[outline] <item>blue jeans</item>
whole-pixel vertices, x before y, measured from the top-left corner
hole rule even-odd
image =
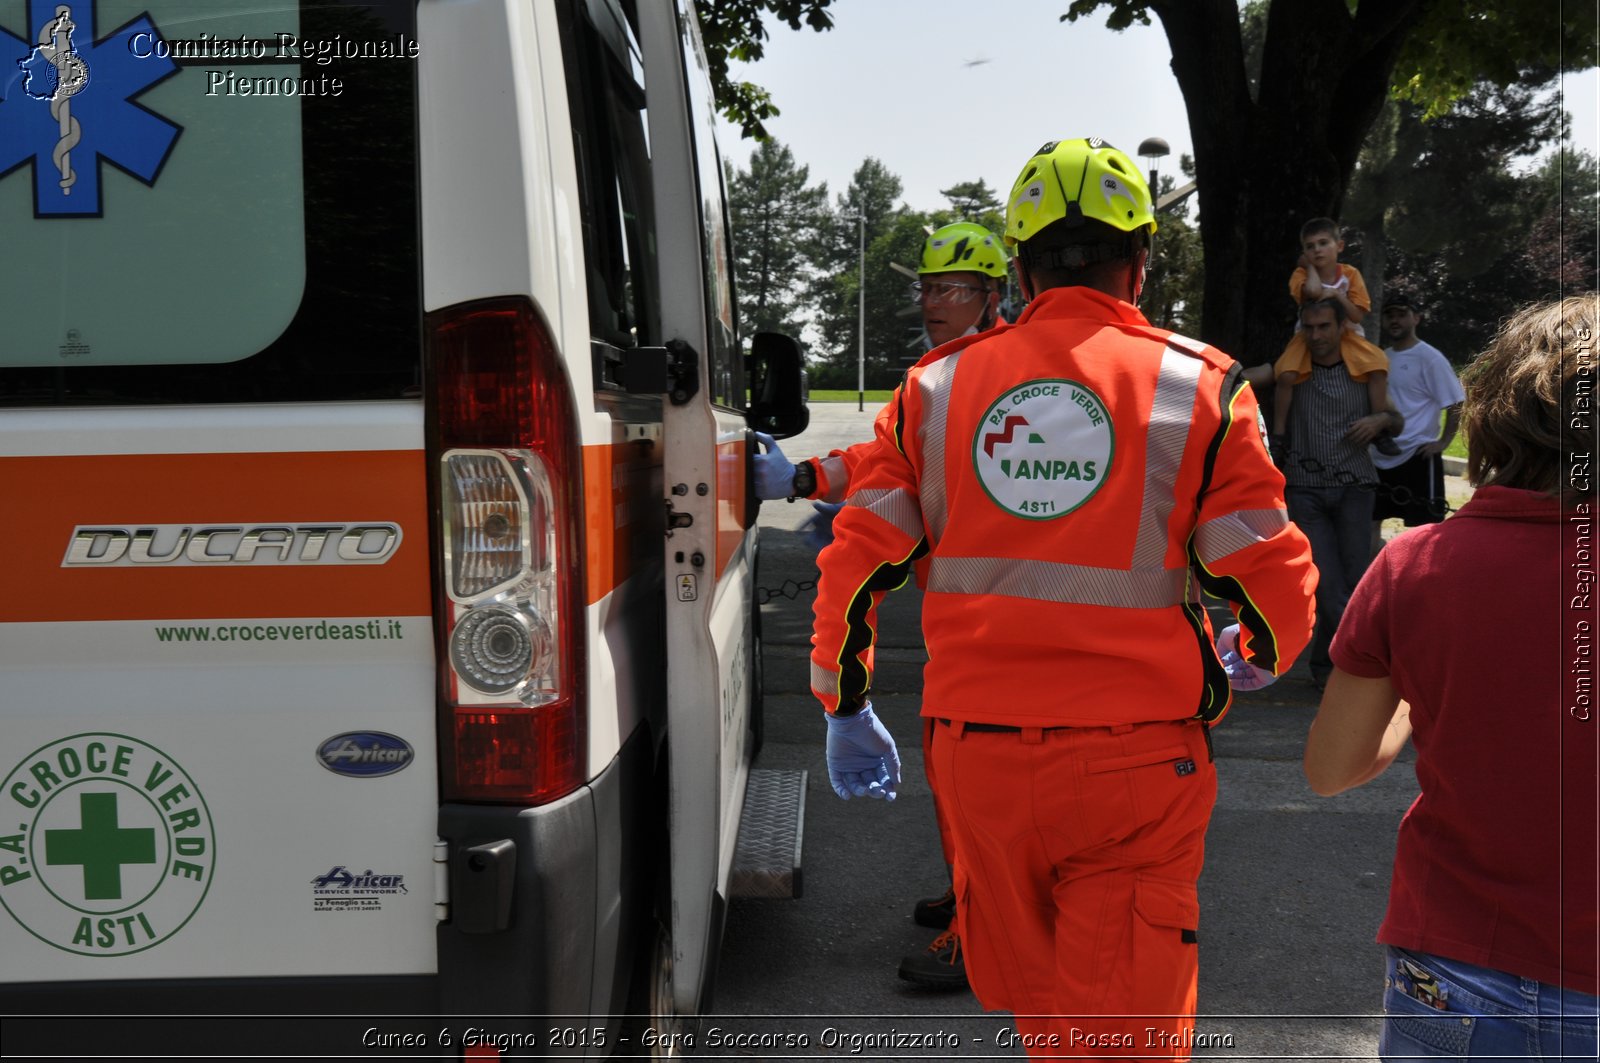
[[[1386,961],[1385,1015],[1379,1046],[1380,1059],[1457,1058],[1480,1060],[1512,1060],[1595,1059],[1597,1050],[1597,997],[1477,965],[1388,947]]]
[[[1354,486],[1314,487],[1287,487],[1285,491],[1288,516],[1309,539],[1320,578],[1316,593],[1316,622],[1309,663],[1313,678],[1319,683],[1325,682],[1333,667],[1328,650],[1351,594],[1371,560],[1371,521],[1375,495],[1370,485],[1365,488]]]

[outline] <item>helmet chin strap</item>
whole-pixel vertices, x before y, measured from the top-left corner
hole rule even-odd
[[[990,291],[986,293],[983,310],[974,326],[979,332],[986,331],[995,324],[999,299],[999,293],[995,291]]]

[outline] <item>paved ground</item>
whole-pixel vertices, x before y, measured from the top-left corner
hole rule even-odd
[[[762,585],[796,593],[765,605],[767,740],[759,766],[806,768],[810,773],[805,836],[805,896],[799,901],[738,901],[730,908],[714,1017],[702,1027],[696,1053],[771,1058],[844,1054],[897,1059],[995,1058],[1023,1054],[1003,1044],[1006,1015],[983,1015],[971,994],[926,992],[896,978],[897,959],[926,945],[933,935],[910,922],[912,901],[942,889],[944,874],[917,738],[921,683],[920,593],[909,587],[890,596],[883,612],[875,705],[900,743],[908,782],[895,804],[838,800],[827,786],[822,753],[824,725],[806,687],[811,594],[795,588],[814,574],[814,559],[793,531],[810,507],[779,502],[764,506]],[[1306,785],[1298,762],[1317,697],[1302,664],[1271,689],[1241,696],[1216,734],[1220,789],[1202,880],[1200,1030],[1216,1043],[1196,1050],[1199,1057],[1245,1059],[1374,1059],[1381,978],[1381,949],[1372,939],[1383,913],[1397,824],[1416,791],[1409,749],[1386,775],[1363,789],[1334,799],[1318,799]],[[808,456],[867,437],[871,417],[848,404],[818,404],[809,431],[784,446],[792,457]],[[850,1036],[891,1032],[946,1037],[938,1048],[875,1047]],[[713,1030],[762,1039],[740,1045],[712,1044]],[[1455,480],[1453,505],[1465,499],[1466,488]]]

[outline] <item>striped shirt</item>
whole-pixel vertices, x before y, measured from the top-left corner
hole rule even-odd
[[[1313,365],[1311,378],[1294,388],[1288,428],[1291,456],[1284,473],[1288,487],[1335,487],[1358,483],[1376,483],[1377,477],[1368,446],[1352,443],[1343,437],[1355,421],[1371,413],[1367,382],[1353,380],[1342,360],[1330,366]]]

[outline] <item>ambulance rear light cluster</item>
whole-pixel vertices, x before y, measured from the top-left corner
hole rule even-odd
[[[440,553],[435,593],[439,633],[439,707],[443,797],[452,800],[529,805],[551,801],[582,785],[586,758],[581,656],[582,589],[580,455],[570,386],[548,330],[526,299],[508,298],[462,304],[428,317],[429,373],[436,413],[431,448],[437,482]]]

